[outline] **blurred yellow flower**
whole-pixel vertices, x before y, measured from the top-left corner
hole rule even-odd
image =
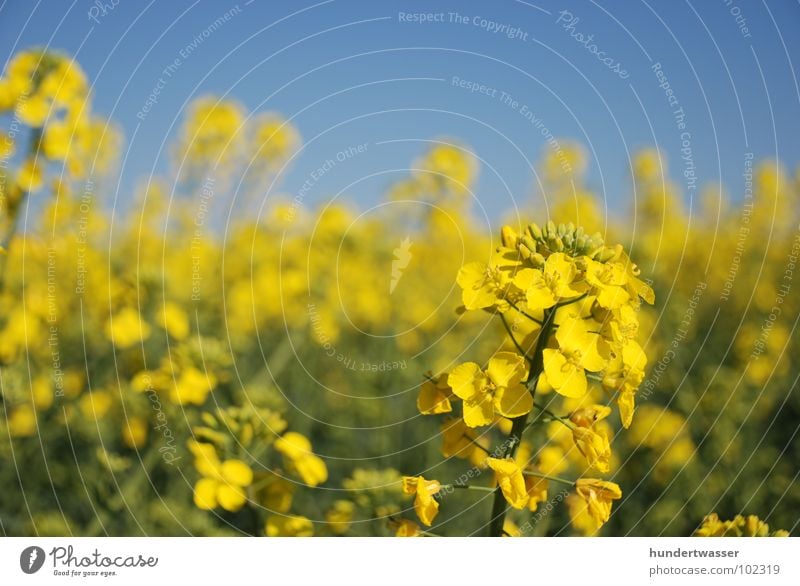
[[[216,378],[211,372],[203,372],[193,367],[190,367],[182,370],[176,383],[171,386],[170,394],[170,398],[173,403],[181,405],[193,404],[196,405],[202,405],[206,400],[209,393],[213,391],[217,383]]]
[[[332,508],[327,511],[325,516],[332,532],[339,535],[346,533],[350,527],[352,522],[355,509],[355,503],[345,500],[338,500],[333,503]]]
[[[129,307],[125,307],[113,316],[106,325],[106,331],[107,335],[117,348],[124,349],[129,348],[147,339],[150,335],[151,330],[149,324],[143,321],[140,314],[136,309]]]
[[[207,473],[195,483],[194,494],[194,502],[197,507],[204,510],[212,510],[218,506],[228,511],[234,512],[240,510],[247,501],[246,487],[253,483],[253,471],[244,461],[233,459],[221,462],[207,461],[200,473]]]
[[[29,404],[24,404],[13,408],[7,422],[8,430],[12,437],[28,437],[34,435],[37,430],[37,422],[34,408]]]
[[[258,161],[265,163],[268,169],[275,169],[286,162],[300,146],[300,136],[295,127],[277,114],[267,112],[259,115],[254,122],[255,128],[252,149]]]
[[[310,441],[300,433],[294,432],[287,432],[275,441],[274,446],[277,451],[283,455],[288,468],[295,473],[309,486],[315,486],[326,481],[328,476],[327,469],[323,460],[312,452],[312,447]]]
[[[122,439],[124,444],[128,447],[134,449],[142,448],[146,444],[148,433],[148,426],[147,421],[140,417],[129,417],[123,426],[122,431]]]
[[[314,532],[313,524],[308,518],[296,515],[270,515],[267,520],[265,531],[266,535],[270,537],[312,537]]]
[[[173,302],[167,302],[159,310],[157,317],[157,323],[168,332],[170,336],[176,340],[182,340],[187,337],[190,328],[189,319],[185,311],[177,304]]]

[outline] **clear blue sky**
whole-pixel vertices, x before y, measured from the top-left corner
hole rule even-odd
[[[742,192],[745,152],[781,160],[793,169],[800,161],[800,100],[794,67],[800,59],[800,5],[797,1],[611,2],[526,2],[513,0],[400,2],[331,0],[326,2],[247,0],[144,2],[106,0],[107,10],[90,1],[16,1],[5,1],[0,8],[0,44],[4,57],[31,45],[47,45],[74,54],[93,80],[96,109],[120,123],[127,136],[119,182],[120,194],[128,194],[139,179],[167,168],[169,139],[178,129],[186,103],[200,94],[231,94],[253,111],[274,110],[292,118],[308,145],[282,183],[284,191],[295,192],[316,166],[349,146],[368,143],[367,152],[335,168],[308,194],[307,203],[323,201],[344,187],[363,206],[376,202],[383,187],[424,148],[421,141],[454,136],[469,145],[494,169],[484,166],[478,190],[480,202],[497,213],[525,200],[535,182],[529,166],[546,146],[542,134],[518,110],[525,104],[554,136],[582,141],[591,147],[590,184],[604,194],[612,208],[626,205],[629,195],[629,150],[656,143],[669,157],[674,179],[679,180],[681,133],[652,66],[659,61],[684,114],[699,182],[722,181],[735,198]],[[176,58],[181,63],[142,122],[136,117],[164,70]],[[593,35],[592,43],[630,75],[624,80],[572,35]],[[495,98],[452,86],[453,75],[497,89]],[[442,12],[444,22],[402,22],[399,13]],[[230,19],[200,40],[187,58],[180,53],[231,8]],[[489,30],[501,24],[520,28],[516,39]],[[499,99],[503,91],[519,102],[517,111]],[[579,19],[567,30],[562,9]],[[462,14],[465,24],[453,23],[451,12]]]

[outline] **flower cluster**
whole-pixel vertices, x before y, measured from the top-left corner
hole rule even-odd
[[[702,537],[785,537],[789,536],[789,532],[785,530],[778,530],[770,531],[769,525],[754,515],[749,515],[745,517],[741,515],[736,515],[732,520],[726,521],[722,521],[716,513],[712,513],[704,518],[702,524],[694,533],[695,536]]]
[[[538,503],[546,499],[549,482],[563,482],[575,488],[575,498],[570,500],[576,524],[589,534],[598,530],[610,518],[612,503],[623,495],[615,483],[591,477],[570,481],[553,475],[553,452],[545,445],[534,454],[522,434],[534,434],[536,424],[551,423],[544,440],[560,451],[565,430],[588,468],[607,475],[612,468],[611,430],[606,423],[613,409],[599,400],[604,392],[606,402],[615,401],[623,428],[632,424],[636,391],[644,376],[647,358],[637,340],[640,303],[654,303],[653,289],[639,277],[640,271],[620,246],[606,246],[599,234],[587,235],[582,228],[549,222],[543,229],[532,223],[521,235],[507,225],[501,232],[502,242],[489,262],[471,262],[462,267],[457,277],[465,310],[485,310],[500,317],[513,349],[496,351],[484,365],[474,362],[462,363],[436,377],[428,376],[420,388],[417,405],[423,415],[460,412],[460,419],[448,421],[443,454],[474,458],[493,471],[498,486],[490,523],[492,535],[503,534],[506,508],[536,510]],[[440,508],[435,498],[442,484],[420,478],[406,478],[407,493],[416,494],[415,509],[420,520],[429,527]],[[499,450],[490,451],[472,430],[490,425],[509,436]],[[553,391],[563,400],[541,404],[535,399],[538,392],[544,397]],[[563,460],[567,454],[555,452],[556,458]],[[568,409],[563,416],[553,412]],[[517,451],[521,442],[527,449]]]
[[[287,424],[280,415],[270,410],[232,407],[213,414],[206,412],[203,417],[204,425],[193,427],[193,434],[197,439],[188,441],[188,447],[194,458],[194,465],[199,477],[194,487],[194,504],[202,510],[222,509],[234,513],[247,506],[252,516],[261,517],[263,509],[267,511],[264,533],[269,536],[301,536],[313,534],[313,522],[304,516],[290,513],[298,485],[313,487],[326,481],[329,474],[324,461],[312,452],[311,442],[301,433],[286,430]]]
[[[57,193],[67,192],[76,181],[101,176],[110,170],[119,147],[121,133],[109,121],[93,114],[88,81],[80,66],[65,55],[45,49],[33,49],[18,53],[8,63],[0,81],[0,116],[8,114],[13,118],[8,132],[0,133],[0,156],[6,169],[9,158],[16,162],[16,173],[0,173],[0,211],[4,231],[0,244],[5,248],[14,234],[17,213],[27,195],[41,191],[49,179]]]

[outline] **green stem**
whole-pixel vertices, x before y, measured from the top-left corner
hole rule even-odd
[[[537,339],[531,362],[530,373],[526,384],[531,395],[535,395],[536,388],[540,376],[543,371],[543,353],[553,328],[553,322],[556,309],[552,308],[545,311],[543,323]],[[505,499],[499,487],[495,491],[489,529],[489,536],[502,536],[505,517],[508,509]],[[512,419],[512,427],[509,438],[504,451],[503,457],[509,458],[514,456],[519,445],[523,433],[527,426],[528,414]]]
[[[524,348],[519,344],[514,335],[504,315],[500,313],[501,320],[508,334],[515,346],[523,357],[530,362],[532,362],[531,358],[527,354]]]
[[[551,476],[539,473],[532,471],[525,470],[522,475],[546,479],[552,481],[564,484],[571,486],[575,486],[576,483],[573,481],[565,479],[558,477]]]
[[[533,405],[544,413],[557,420],[569,428],[572,429],[576,426],[567,418],[558,415],[546,408],[534,403]]]
[[[490,487],[479,486],[469,485],[443,485],[442,489],[452,490],[450,489],[459,489],[476,491],[481,492],[494,492],[496,488]]]
[[[557,308],[563,307],[578,302],[582,300],[588,296],[588,293],[584,293],[570,300],[558,303],[554,306]]]
[[[485,453],[488,455],[490,452],[488,449],[478,443],[477,441],[465,434],[463,434],[462,437],[468,439],[468,441],[476,447],[480,449]]]
[[[522,315],[541,326],[542,326],[544,322],[530,315],[521,309],[515,304],[507,299],[506,300],[512,308]]]

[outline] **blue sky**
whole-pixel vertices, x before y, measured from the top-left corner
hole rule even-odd
[[[170,139],[178,130],[186,104],[201,94],[231,95],[251,111],[278,111],[294,120],[307,145],[283,179],[280,191],[294,193],[322,162],[351,147],[366,143],[367,151],[338,165],[310,190],[306,203],[323,202],[342,190],[363,207],[379,201],[381,191],[423,150],[427,141],[450,136],[466,143],[485,161],[476,196],[495,218],[514,205],[524,206],[536,182],[530,166],[547,146],[541,131],[521,114],[524,105],[555,137],[587,143],[591,152],[590,185],[603,195],[612,211],[630,203],[629,158],[632,149],[655,144],[669,157],[672,177],[686,188],[680,150],[687,133],[699,183],[722,181],[734,199],[742,192],[746,152],[758,158],[778,158],[793,169],[800,161],[800,96],[793,66],[800,57],[800,5],[797,1],[619,2],[532,2],[512,0],[409,2],[381,1],[273,2],[262,0],[145,3],[128,0],[102,2],[42,2],[5,1],[0,9],[0,43],[4,57],[30,45],[48,45],[75,55],[94,83],[95,109],[119,122],[127,137],[117,189],[123,201],[139,180],[168,169]],[[181,62],[142,121],[137,116],[165,68],[177,58]],[[664,89],[652,68],[658,62],[686,116],[680,130]],[[574,37],[593,35],[592,45],[627,75],[625,80]],[[454,86],[453,76],[498,90],[493,97]],[[229,19],[203,38],[186,58],[180,53],[227,11]],[[400,13],[441,13],[435,22],[405,22]],[[504,25],[520,29],[513,39],[492,30]],[[518,103],[516,110],[501,99],[502,91]]]

